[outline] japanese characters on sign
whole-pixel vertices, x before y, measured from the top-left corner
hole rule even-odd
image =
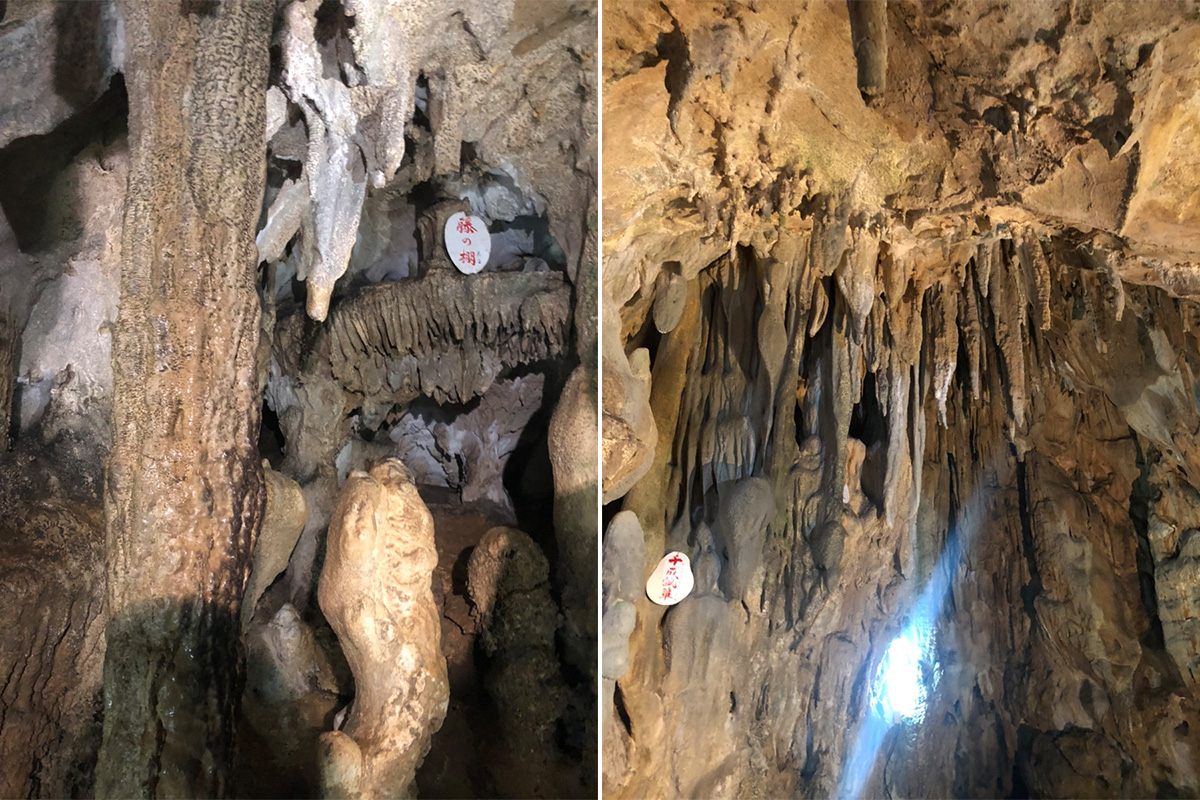
[[[648,597],[658,605],[673,605],[681,601],[692,591],[694,584],[689,558],[681,552],[673,551],[666,554],[647,581],[646,590]]]
[[[485,223],[481,218],[457,212],[448,218],[444,232],[444,239],[448,254],[458,270],[465,274],[474,274],[480,272],[488,262],[491,246],[491,239]]]

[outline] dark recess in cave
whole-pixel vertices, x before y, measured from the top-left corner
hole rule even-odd
[[[1154,576],[1154,565],[1148,533],[1150,510],[1158,498],[1158,489],[1151,484],[1149,478],[1151,465],[1155,456],[1153,450],[1144,451],[1141,440],[1131,428],[1130,433],[1136,446],[1138,473],[1130,492],[1129,515],[1137,536],[1136,561],[1141,599],[1150,623],[1142,642],[1144,646],[1160,651],[1164,649],[1164,632],[1158,608],[1158,599]]]
[[[123,76],[118,73],[111,81],[108,89],[93,103],[76,115],[72,116],[49,133],[15,140],[0,150],[0,205],[23,253],[37,254],[63,238],[64,232],[78,228],[81,222],[74,217],[72,206],[49,208],[55,178],[87,144],[96,141],[111,142],[126,131],[128,103]]]

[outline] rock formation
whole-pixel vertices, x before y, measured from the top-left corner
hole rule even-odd
[[[602,231],[604,334],[604,500],[613,520],[606,537],[641,527],[645,558],[622,567],[643,580],[668,549],[684,550],[697,566],[696,593],[668,611],[639,596],[627,650],[605,687],[604,794],[611,797],[776,796],[1194,796],[1200,789],[1195,605],[1197,362],[1197,73],[1191,53],[1200,36],[1194,11],[1174,4],[640,3],[606,2],[603,32],[605,161]],[[925,704],[899,711],[881,671],[896,640],[914,643],[910,679]],[[605,569],[605,597],[620,597],[619,576]],[[733,499],[761,485],[761,500]]]
[[[496,527],[486,533],[471,554],[468,570],[468,589],[482,628],[482,647],[490,659],[485,682],[498,710],[505,735],[513,740],[519,757],[532,766],[553,758],[557,730],[566,711],[568,696],[555,656],[554,636],[557,625],[554,602],[550,595],[549,566],[543,553],[528,535],[514,528]],[[505,795],[532,797],[546,795],[548,787],[539,785],[541,770],[531,769],[500,788]]]
[[[0,515],[4,548],[0,561],[0,620],[8,634],[0,645],[0,663],[4,677],[0,709],[0,797],[79,797],[91,795],[100,732],[97,714],[102,706],[102,672],[105,648],[105,620],[103,514],[97,497],[68,499],[52,462],[21,452],[5,453],[0,465],[11,478],[0,483]]]
[[[262,526],[253,553],[253,560],[247,583],[242,606],[241,624],[244,629],[253,616],[259,601],[269,585],[287,568],[291,555],[300,536],[307,523],[307,508],[303,493],[295,482],[270,468],[268,463],[264,463],[265,508]]]
[[[238,692],[237,619],[264,500],[261,466],[255,443],[260,407],[256,377],[260,308],[255,289],[254,228],[263,191],[265,97],[269,70],[270,9],[253,2],[233,2],[212,10],[132,3],[119,6],[129,53],[124,69],[129,89],[130,166],[122,235],[120,308],[113,334],[112,450],[106,465],[105,493],[107,588],[104,737],[97,768],[98,797],[225,794],[233,743],[233,707]]]
[[[327,797],[414,797],[414,776],[445,716],[449,696],[445,657],[441,654],[439,614],[432,595],[431,577],[437,562],[432,517],[418,495],[411,474],[401,462],[389,458],[365,473],[352,473],[339,495],[330,524],[327,553],[319,585],[320,608],[336,633],[355,680],[355,698],[342,728],[322,735],[321,782]]]

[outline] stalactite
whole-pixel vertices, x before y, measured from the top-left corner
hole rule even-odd
[[[992,238],[980,243],[977,250],[975,263],[978,279],[978,285],[983,299],[988,299],[992,280],[992,274],[999,256],[999,243],[997,239]]]
[[[849,233],[849,245],[835,273],[838,288],[845,299],[852,324],[853,337],[855,341],[862,341],[867,316],[870,312],[876,295],[876,268],[880,246],[878,232],[873,230],[865,223],[850,226]]]
[[[1035,232],[1026,231],[1023,237],[1021,246],[1032,260],[1032,269],[1036,290],[1036,297],[1037,303],[1035,309],[1038,326],[1041,331],[1049,330],[1051,321],[1051,281],[1049,264],[1046,258],[1039,238]],[[1118,312],[1117,320],[1121,318]]]
[[[885,517],[889,526],[895,523],[899,509],[897,494],[901,487],[908,485],[911,478],[912,464],[909,458],[908,436],[909,394],[911,387],[911,374],[910,365],[903,362],[897,352],[893,351],[889,365],[890,379],[890,395],[888,405],[889,434],[884,495]]]
[[[959,338],[958,313],[958,302],[960,291],[955,287],[941,285],[935,291],[933,301],[936,307],[931,317],[931,323],[934,327],[934,334],[932,338],[932,366],[934,393],[937,405],[939,423],[946,428],[946,404],[951,382],[957,366]]]
[[[809,323],[807,329],[808,338],[813,338],[824,324],[830,301],[823,281],[817,281],[813,288],[813,300],[811,306]]]
[[[846,248],[846,239],[852,204],[848,196],[825,195],[822,199],[822,208],[814,219],[813,233],[810,242],[810,265],[816,272],[816,279],[820,279],[833,274],[839,265]]]
[[[1101,272],[1105,278],[1113,294],[1112,300],[1114,313],[1113,317],[1116,322],[1120,322],[1124,314],[1126,302],[1126,297],[1123,280],[1117,272],[1115,265],[1117,258],[1116,254],[1111,251],[1102,251],[1096,259]]]
[[[1001,256],[993,261],[989,283],[990,289],[988,296],[992,313],[996,347],[999,351],[1007,372],[1007,378],[1004,384],[1011,406],[1016,428],[1024,428],[1028,397],[1025,363],[1025,342],[1023,334],[1025,307],[1020,303],[1016,285],[1016,270],[1012,261]]]
[[[908,284],[911,267],[907,254],[881,245],[878,261],[878,273],[884,300],[888,311],[894,310],[902,301],[903,295]]]
[[[884,326],[883,321],[887,314],[885,302],[880,301],[875,304],[867,318],[864,336],[863,351],[866,372],[875,374],[879,372],[886,356],[886,346],[883,341]]]

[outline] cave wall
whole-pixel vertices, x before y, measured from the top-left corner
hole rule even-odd
[[[1190,796],[1199,790],[1195,660],[1200,643],[1186,609],[1196,602],[1192,525],[1196,479],[1195,194],[1196,71],[1188,53],[1200,30],[1193,7],[1163,4],[887,4],[883,40],[842,4],[667,3],[606,3],[604,20],[603,377],[605,544],[604,791],[612,796]],[[891,640],[916,623],[934,640],[923,678],[928,700],[922,722],[883,718],[878,674]],[[667,610],[637,592],[667,550],[689,553],[698,579],[692,596]]]

